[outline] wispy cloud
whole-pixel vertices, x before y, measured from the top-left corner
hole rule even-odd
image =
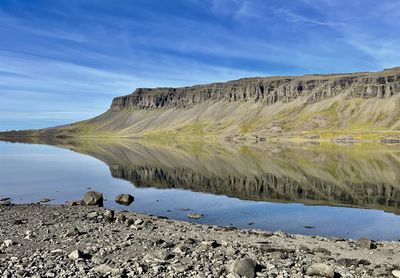
[[[285,20],[295,23],[304,23],[323,26],[332,27],[343,25],[343,23],[339,22],[332,22],[319,20],[314,18],[305,16],[298,14],[295,13],[287,9],[281,8],[274,10],[275,14],[282,17]]]

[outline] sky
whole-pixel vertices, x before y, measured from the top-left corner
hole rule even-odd
[[[363,71],[376,71],[400,65],[400,0],[183,0],[0,0],[0,130],[41,128],[74,122],[95,116],[107,110],[113,97],[128,94],[138,87],[183,86],[236,79],[244,77]]]

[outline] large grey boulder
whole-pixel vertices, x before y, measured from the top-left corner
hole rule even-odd
[[[241,260],[235,261],[229,266],[229,272],[233,274],[237,274],[243,277],[251,278],[255,277],[255,272],[257,264],[257,262],[256,261],[248,257]]]
[[[102,207],[103,205],[103,194],[99,192],[93,191],[88,191],[90,192],[86,192],[83,199],[83,203],[86,205],[96,205]]]
[[[128,206],[134,201],[134,197],[132,195],[126,194],[120,194],[116,197],[115,201],[120,204]]]

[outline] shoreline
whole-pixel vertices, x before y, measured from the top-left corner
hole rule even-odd
[[[16,205],[0,205],[0,273],[5,277],[74,277],[78,276],[93,277],[240,277],[244,275],[260,277],[305,277],[315,275],[330,277],[399,277],[394,275],[400,267],[400,242],[392,241],[349,240],[316,236],[307,236],[275,232],[205,225],[169,219],[127,211],[113,211],[98,206],[30,204]]]

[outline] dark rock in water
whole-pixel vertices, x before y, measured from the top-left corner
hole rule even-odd
[[[305,225],[304,228],[309,229],[314,229],[315,227],[316,226],[309,225]]]
[[[39,201],[41,203],[47,203],[51,201],[51,199],[45,198]]]
[[[134,201],[134,197],[132,195],[126,194],[120,194],[116,197],[115,201],[120,204],[128,206],[129,205]]]
[[[335,273],[333,269],[333,268],[326,264],[322,263],[316,263],[307,268],[306,274],[310,276],[320,276],[329,278],[333,278],[335,277]]]
[[[85,205],[92,205],[103,206],[103,194],[99,192],[93,191],[88,191],[90,192],[86,192],[84,196],[83,201]]]
[[[12,199],[8,197],[0,199],[0,201],[9,201]]]
[[[369,238],[362,238],[356,241],[356,246],[360,248],[371,249],[375,249],[376,247],[375,242],[372,240],[367,239]]]
[[[193,219],[199,219],[203,217],[204,216],[203,214],[189,213],[187,216],[188,218]]]
[[[257,264],[258,263],[254,260],[250,258],[245,258],[243,259],[238,261],[234,261],[229,267],[229,272],[231,273],[238,274],[238,275],[246,277],[251,278],[255,277],[255,272]]]

